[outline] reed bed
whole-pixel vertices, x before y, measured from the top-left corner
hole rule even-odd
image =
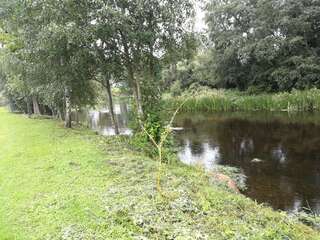
[[[183,112],[215,112],[220,111],[224,112],[231,111],[275,111],[298,112],[308,111],[312,112],[316,111],[320,111],[320,89],[312,89],[301,91],[295,90],[291,92],[287,92],[271,94],[250,95],[242,92],[226,90],[210,90],[202,91],[194,95],[186,92],[182,96],[173,98],[167,98],[166,100],[172,107],[177,106],[187,99],[187,100],[181,110]]]

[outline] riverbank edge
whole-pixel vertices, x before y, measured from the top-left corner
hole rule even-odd
[[[244,112],[249,111],[253,112],[256,111],[301,112],[320,112],[320,89],[314,89],[301,91],[297,90],[290,92],[286,92],[270,94],[258,94],[254,95],[242,92],[231,90],[200,89],[199,91],[192,91],[194,92],[186,91],[179,96],[165,95],[163,100],[169,107],[176,108],[184,103],[181,108],[181,112],[233,112],[242,111]]]
[[[91,159],[87,164],[90,169],[94,165],[100,166],[96,174],[110,177],[115,185],[107,190],[104,185],[102,195],[116,193],[115,198],[104,199],[103,203],[107,204],[111,214],[108,220],[115,224],[118,232],[110,237],[118,239],[132,239],[132,234],[149,238],[171,236],[181,236],[176,239],[207,239],[202,237],[208,237],[208,239],[230,239],[244,237],[251,239],[280,239],[286,237],[290,239],[320,239],[319,233],[299,223],[282,212],[276,212],[253,201],[229,190],[224,186],[211,182],[207,175],[200,169],[177,163],[167,166],[162,181],[163,188],[167,197],[162,199],[155,191],[155,180],[156,162],[133,149],[128,143],[125,137],[115,138],[98,136],[86,129],[77,129],[69,130],[63,129],[60,122],[52,120],[46,120],[28,119],[22,115],[10,114],[0,108],[0,113],[5,115],[2,128],[15,128],[10,124],[28,124],[28,129],[17,125],[13,136],[7,131],[8,137],[28,137],[26,130],[36,128],[40,131],[34,133],[28,132],[36,140],[47,138],[45,129],[57,131],[59,136],[68,135],[67,141],[73,141],[75,137],[79,142],[91,148],[95,145],[99,146],[97,150],[99,156],[106,155],[100,160]],[[36,220],[29,216],[19,219],[19,212],[14,212],[10,209],[13,216],[5,220],[10,220],[15,232],[21,230],[22,235],[31,234],[37,231],[43,223],[38,219],[46,220],[45,223],[51,223],[51,213],[54,221],[60,220],[56,213],[48,212],[43,213],[39,211],[40,216],[34,216]],[[105,237],[99,221],[107,218],[95,208],[95,216],[83,219],[84,223],[89,220],[91,230],[86,226],[82,229],[74,230],[74,234],[91,234],[92,229],[98,229],[98,234]],[[62,151],[66,162],[58,162],[72,168],[78,168],[86,162],[80,158],[75,162],[70,162],[67,151]],[[89,179],[91,187],[99,189],[99,181],[94,177]],[[18,207],[12,202],[13,211],[31,203],[21,201]],[[81,228],[82,224],[76,224],[78,220],[70,219],[71,225]],[[0,225],[10,226],[10,222],[6,222],[0,218]],[[88,150],[82,146],[77,154]],[[29,224],[27,228],[23,225],[17,228],[17,223],[23,224]],[[37,202],[38,208],[42,208],[42,202]],[[80,188],[86,189],[86,186],[80,184]],[[133,202],[135,206],[142,205],[138,208],[132,207]],[[60,222],[54,223],[60,228]],[[98,194],[98,201],[102,197]],[[50,234],[43,232],[43,236]],[[96,222],[91,218],[100,220]],[[73,175],[73,171],[67,173]],[[12,194],[12,190],[6,189]],[[92,201],[89,197],[86,201]],[[5,177],[4,171],[1,176]],[[61,146],[66,145],[64,141]],[[120,213],[118,208],[120,203]],[[18,221],[13,224],[14,220]]]

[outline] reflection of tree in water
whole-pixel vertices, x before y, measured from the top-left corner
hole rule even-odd
[[[120,127],[124,128],[128,126],[129,123],[128,122],[129,119],[128,106],[126,103],[120,103],[119,105],[120,109],[120,113],[118,114],[117,115],[118,122],[120,126]]]
[[[217,127],[217,138],[221,148],[221,152],[224,157],[225,163],[238,166],[244,169],[246,174],[249,176],[248,183],[250,187],[248,193],[252,197],[264,202],[272,202],[274,207],[282,209],[291,209],[297,207],[297,201],[301,201],[300,205],[305,206],[314,199],[320,199],[320,189],[314,176],[317,176],[319,170],[320,162],[316,146],[320,146],[319,138],[320,128],[314,125],[284,124],[277,122],[261,123],[263,122],[252,122],[241,120],[229,120]],[[251,164],[252,158],[259,158],[265,161],[260,164]],[[250,144],[244,144],[245,139],[251,139],[254,147],[250,149]],[[306,176],[311,180],[308,184],[305,180]],[[244,147],[247,151],[241,151]]]
[[[193,139],[190,145],[191,151],[192,154],[195,155],[199,155],[203,154],[204,151],[202,143],[203,142]]]
[[[210,148],[214,149],[218,144],[219,148],[219,156],[223,164],[241,167],[245,172],[248,177],[248,181],[249,189],[247,193],[250,197],[254,198],[261,202],[269,202],[276,208],[288,210],[308,205],[307,202],[316,209],[320,210],[319,206],[320,198],[320,154],[318,154],[320,143],[320,126],[312,124],[288,124],[278,121],[250,121],[235,118],[223,119],[223,121],[209,121],[202,118],[198,121],[188,117],[179,123],[187,129],[184,133],[179,133],[179,137],[189,140],[192,153],[195,155],[203,154],[203,145],[201,148],[201,143],[208,143]],[[263,162],[255,164],[250,161],[255,158],[263,159]]]
[[[115,131],[112,122],[111,116],[108,109],[94,110],[84,109],[73,113],[73,119],[85,124],[92,129],[98,132],[103,135],[114,135]],[[115,112],[116,118],[118,122],[121,134],[125,134],[129,135],[133,132],[128,128],[129,118],[129,114],[128,104],[124,102],[115,104]]]

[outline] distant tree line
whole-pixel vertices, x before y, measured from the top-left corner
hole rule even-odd
[[[202,47],[193,57],[180,62],[175,67],[166,69],[163,76],[166,82],[171,82],[172,92],[179,92],[179,90],[187,88],[194,84],[218,88],[245,90],[255,93],[266,92],[290,91],[294,89],[307,89],[320,87],[320,0],[314,0],[209,0],[205,7],[206,15],[207,30],[206,41],[201,41]],[[177,81],[173,81],[172,75],[176,76]]]

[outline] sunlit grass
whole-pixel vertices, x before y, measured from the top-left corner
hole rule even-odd
[[[241,195],[235,194],[223,187],[209,184],[207,176],[203,171],[177,163],[167,167],[162,186],[167,198],[160,198],[155,189],[156,162],[131,148],[125,138],[103,138],[83,129],[65,130],[60,122],[49,120],[29,119],[21,115],[10,114],[0,108],[0,240],[23,239],[88,239],[249,239],[320,239],[318,233],[288,217],[285,213],[279,213],[257,204]]]

